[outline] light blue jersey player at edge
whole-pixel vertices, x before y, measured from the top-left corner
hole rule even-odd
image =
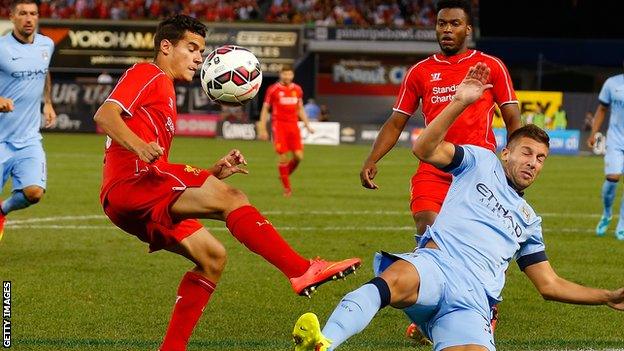
[[[54,43],[50,38],[36,33],[38,22],[38,6],[34,0],[14,0],[11,6],[10,18],[14,26],[12,32],[0,38],[0,176],[0,191],[11,176],[13,188],[12,195],[0,203],[0,238],[1,240],[7,213],[25,208],[41,200],[46,187],[46,160],[41,141],[42,137],[39,131],[42,122],[41,103],[44,100],[43,113],[46,128],[55,124],[56,115],[51,102],[51,82],[48,69],[54,48]]]
[[[591,132],[587,142],[590,148],[594,146],[596,139],[596,135],[600,130],[606,115],[607,109],[611,110],[606,141],[606,153],[604,157],[604,169],[606,177],[602,187],[603,213],[596,228],[596,234],[599,236],[604,236],[611,222],[613,203],[616,195],[617,185],[624,171],[624,74],[621,74],[608,78],[603,85],[598,97],[599,103],[595,113]],[[615,232],[616,238],[620,240],[624,240],[624,206],[621,206],[619,220]]]
[[[374,265],[376,277],[358,289],[349,293],[341,300],[321,331],[316,315],[308,312],[299,318],[293,331],[295,350],[334,350],[351,336],[362,331],[380,309],[388,305],[403,310],[433,343],[435,350],[496,350],[490,327],[490,305],[501,300],[501,294],[505,281],[505,271],[513,258],[545,299],[578,304],[606,304],[617,310],[624,310],[624,288],[612,291],[584,287],[559,277],[548,262],[542,237],[541,220],[522,196],[524,189],[531,185],[540,172],[549,151],[549,138],[544,131],[532,124],[519,128],[510,135],[507,146],[502,152],[500,162],[492,152],[480,147],[468,145],[461,146],[442,141],[445,133],[458,116],[488,88],[489,68],[482,62],[470,68],[465,79],[457,88],[453,101],[430,123],[415,142],[413,152],[418,158],[452,174],[454,178],[440,213],[432,227],[427,228],[417,250],[411,253],[393,255],[385,253],[376,255]]]

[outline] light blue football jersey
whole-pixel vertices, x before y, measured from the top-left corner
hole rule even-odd
[[[484,287],[492,303],[502,300],[501,294],[505,281],[505,273],[511,260],[515,258],[521,267],[546,260],[540,218],[518,192],[509,184],[502,165],[495,154],[487,149],[470,145],[456,146],[454,161],[447,169],[454,177],[440,212],[431,228],[427,230],[421,243],[425,243],[427,238],[432,238],[442,250],[464,265]]]
[[[610,110],[609,127],[608,126],[606,146],[624,151],[624,74],[620,74],[609,78],[605,81],[601,90],[598,98],[601,103],[609,106]]]
[[[24,146],[41,139],[40,129],[42,121],[41,106],[43,91],[50,61],[54,50],[54,43],[50,38],[36,33],[32,44],[22,44],[10,33],[0,38],[0,96],[13,99],[14,108],[13,112],[0,113],[0,142],[9,142],[17,147]]]

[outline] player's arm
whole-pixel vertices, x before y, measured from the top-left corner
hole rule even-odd
[[[44,88],[44,100],[43,113],[45,120],[45,127],[48,128],[54,126],[57,117],[54,109],[52,103],[51,94],[52,86],[50,73],[48,71],[46,78]]]
[[[311,126],[307,115],[305,111],[302,99],[299,99],[298,106],[298,111],[299,117],[303,122],[305,127],[310,133],[314,133],[314,129]]]
[[[507,103],[500,107],[501,114],[504,121],[508,137],[517,129],[521,127],[520,112],[519,105],[516,103]]]
[[[548,261],[543,261],[530,265],[524,268],[524,272],[534,285],[544,299],[573,304],[596,305],[607,305],[615,309],[624,311],[624,288],[611,291],[609,290],[586,287],[569,281],[558,276]]]
[[[137,155],[143,162],[153,162],[164,153],[162,148],[155,142],[147,143],[140,138],[124,123],[122,115],[122,107],[116,103],[109,101],[105,101],[100,107],[95,114],[94,119],[98,126],[111,138],[116,142]]]
[[[268,140],[267,124],[269,117],[269,112],[270,104],[266,102],[264,102],[261,109],[259,123],[258,121],[257,126],[258,138],[261,140]]]
[[[604,121],[606,113],[608,109],[608,105],[606,105],[600,102],[596,110],[594,115],[594,119],[592,125],[592,129],[589,136],[587,141],[587,145],[591,148],[593,148],[595,143],[595,136],[600,130]]]
[[[13,100],[9,98],[7,98],[0,96],[0,112],[12,112],[14,108]]]
[[[455,153],[455,146],[443,140],[448,130],[453,123],[465,109],[482,95],[484,90],[492,87],[492,85],[487,83],[489,76],[490,70],[484,63],[479,63],[470,68],[468,73],[464,79],[458,86],[452,101],[444,108],[440,114],[433,119],[419,136],[416,140],[413,146],[413,153],[422,161],[433,165],[438,168],[443,168],[449,165],[453,160]]]

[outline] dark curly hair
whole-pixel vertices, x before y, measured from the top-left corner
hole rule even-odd
[[[181,14],[180,14],[169,17],[158,24],[154,38],[154,44],[155,56],[158,54],[160,46],[161,40],[169,40],[172,44],[176,45],[178,41],[182,39],[186,31],[200,35],[201,37],[205,37],[207,29],[205,25],[195,18]]]
[[[472,21],[472,7],[470,2],[466,0],[439,0],[436,6],[436,13],[440,13],[438,12],[443,9],[459,8],[463,10],[466,16],[466,22],[471,25]]]

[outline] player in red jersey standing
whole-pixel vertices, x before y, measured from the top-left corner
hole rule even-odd
[[[173,313],[160,351],[185,351],[191,333],[216,286],[224,269],[226,254],[224,247],[196,218],[206,218],[222,220],[235,238],[283,272],[290,280],[293,290],[300,295],[308,295],[317,286],[333,277],[350,273],[361,264],[358,258],[334,263],[318,259],[310,260],[303,258],[286,243],[268,220],[253,207],[242,192],[220,180],[236,173],[248,173],[241,165],[247,164],[239,150],[232,150],[208,170],[168,162],[170,147],[174,135],[177,116],[174,81],[191,81],[202,62],[205,40],[206,27],[195,19],[184,15],[177,15],[161,22],[157,28],[154,40],[156,54],[154,62],[136,64],[125,72],[108,98],[96,113],[94,120],[108,134],[100,198],[105,213],[118,227],[148,243],[151,251],[163,249],[181,255],[195,264],[194,268],[185,274],[180,283]]]
[[[303,107],[303,92],[300,86],[293,82],[294,74],[292,67],[286,65],[280,70],[279,81],[268,87],[262,108],[258,125],[258,137],[262,140],[268,140],[268,135],[266,124],[269,118],[269,108],[271,112],[271,122],[274,147],[279,157],[278,169],[285,196],[290,196],[292,192],[289,177],[297,167],[303,158],[303,148],[298,123],[299,117],[304,123],[305,127],[310,133],[314,133]],[[293,155],[290,159],[287,154],[290,150]]]
[[[495,152],[496,142],[491,126],[496,104],[500,108],[508,134],[520,127],[520,112],[510,76],[505,66],[500,59],[476,50],[468,50],[466,38],[472,33],[470,2],[459,0],[440,0],[437,5],[436,35],[441,51],[413,65],[407,72],[402,84],[390,117],[382,127],[370,153],[364,163],[360,175],[362,186],[374,190],[378,187],[373,181],[377,173],[377,163],[396,143],[408,120],[416,111],[420,104],[426,125],[449,104],[457,86],[461,82],[469,68],[480,62],[485,63],[491,71],[489,82],[494,87],[486,91],[480,99],[464,111],[454,123],[446,134],[445,140],[455,144],[470,144],[487,148]],[[430,165],[421,162],[411,181],[411,197],[410,206],[419,236],[434,222],[449,189],[452,177]]]

